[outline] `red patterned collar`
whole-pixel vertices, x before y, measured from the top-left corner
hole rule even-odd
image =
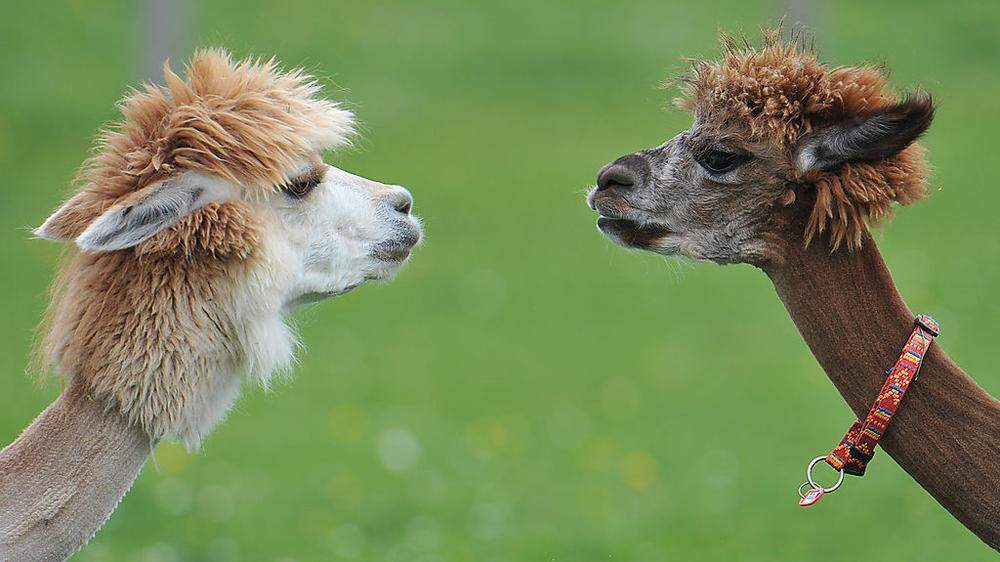
[[[843,483],[845,474],[862,477],[874,454],[876,445],[886,430],[910,385],[916,379],[924,357],[933,340],[940,332],[940,325],[928,315],[917,315],[913,329],[893,367],[888,370],[886,379],[867,416],[862,420],[856,420],[839,444],[828,455],[817,457],[811,461],[806,470],[807,481],[799,486],[800,506],[807,507],[815,504],[826,494],[834,492]],[[815,481],[812,474],[814,467],[823,460],[839,473],[838,481],[830,487],[824,487]],[[802,488],[809,487],[804,494]]]

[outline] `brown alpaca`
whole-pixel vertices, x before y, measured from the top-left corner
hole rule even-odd
[[[87,542],[114,510],[159,439],[180,439],[195,448],[237,399],[244,376],[262,384],[289,364],[297,340],[284,321],[294,305],[344,293],[370,279],[387,278],[400,268],[421,236],[420,224],[410,213],[412,198],[404,188],[376,183],[324,164],[320,155],[349,141],[354,116],[320,96],[316,81],[299,70],[281,71],[274,62],[233,61],[223,51],[207,50],[194,55],[185,80],[165,68],[166,87],[147,86],[122,101],[123,123],[102,135],[96,156],[83,167],[81,188],[36,231],[40,237],[75,243],[55,282],[41,348],[49,364],[65,378],[65,391],[16,441],[0,453],[0,560],[63,560]]]
[[[901,100],[889,90],[883,70],[871,67],[830,67],[818,61],[810,50],[780,40],[778,31],[770,31],[761,50],[725,38],[722,61],[695,63],[692,75],[682,78],[684,96],[676,103],[693,114],[693,126],[660,146],[625,156],[603,168],[587,203],[601,214],[597,225],[606,236],[624,246],[720,263],[751,263],[766,272],[811,350],[855,413],[864,416],[912,327],[914,316],[900,297],[870,235],[869,226],[889,215],[894,204],[912,204],[925,194],[926,167],[921,147],[914,142],[931,123],[934,109],[929,96],[920,93]],[[926,356],[919,380],[912,386],[880,445],[945,508],[989,545],[1000,549],[1000,404],[973,381],[935,343]]]

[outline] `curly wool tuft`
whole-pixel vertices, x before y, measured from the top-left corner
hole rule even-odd
[[[725,51],[721,61],[696,61],[690,74],[680,78],[682,96],[674,101],[678,107],[693,112],[699,121],[724,129],[736,128],[749,140],[768,140],[792,160],[796,143],[811,132],[846,120],[865,116],[900,100],[889,88],[884,70],[873,66],[831,67],[819,61],[803,41],[783,41],[780,28],[764,31],[764,45],[759,49],[724,34],[721,39]],[[894,203],[906,205],[920,200],[926,193],[927,166],[922,147],[914,143],[896,155],[874,163],[849,163],[835,170],[788,178],[791,182],[812,186],[816,198],[805,231],[805,243],[826,233],[834,250],[845,244],[852,249],[860,245],[864,230],[891,215]]]

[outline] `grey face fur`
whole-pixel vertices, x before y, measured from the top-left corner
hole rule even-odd
[[[785,178],[792,169],[787,159],[776,154],[774,148],[764,142],[752,143],[742,141],[736,134],[725,134],[712,127],[701,127],[696,125],[659,146],[621,157],[603,168],[598,175],[597,185],[588,195],[588,205],[600,213],[598,228],[613,241],[626,247],[643,249],[666,255],[681,254],[695,259],[723,263],[754,261],[762,255],[770,222],[768,209],[787,191]]]
[[[924,132],[933,118],[933,105],[928,95],[918,95],[880,109],[868,115],[829,125],[802,137],[793,145],[782,145],[766,140],[754,140],[753,136],[722,118],[706,124],[696,116],[693,127],[657,147],[626,155],[605,166],[598,174],[597,185],[587,196],[589,206],[600,213],[598,229],[621,246],[647,250],[666,255],[678,254],[699,260],[726,263],[744,262],[761,265],[778,256],[788,225],[794,222],[793,212],[780,212],[798,199],[815,197],[808,188],[819,174],[834,171],[849,162],[877,162],[898,154]]]

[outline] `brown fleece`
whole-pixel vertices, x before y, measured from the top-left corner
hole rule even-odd
[[[913,326],[914,315],[901,298],[870,234],[865,231],[862,245],[855,251],[830,253],[820,246],[805,248],[793,239],[786,244],[782,262],[765,268],[778,294],[820,364],[856,415],[864,417],[884,381],[884,368],[893,364]],[[950,513],[995,550],[1000,547],[1000,404],[955,364],[944,350],[950,332],[945,324],[941,338],[934,342],[926,355],[919,376],[906,395],[879,445]],[[881,506],[889,515],[900,506]],[[830,446],[840,437],[832,434]]]

